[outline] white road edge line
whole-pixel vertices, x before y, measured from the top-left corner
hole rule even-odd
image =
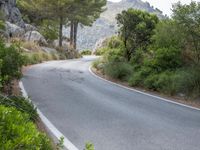
[[[197,108],[187,105],[173,101],[169,99],[164,98],[157,96],[147,93],[137,90],[133,88],[131,88],[121,85],[117,83],[115,83],[113,82],[103,78],[95,74],[92,70],[92,64],[89,68],[89,72],[94,76],[97,78],[109,83],[110,83],[119,87],[124,88],[128,90],[130,90],[141,94],[155,98],[166,102],[171,103],[185,107],[199,111],[200,111],[200,109],[198,108]]]
[[[64,145],[66,149],[71,150],[78,150],[78,148],[69,141],[68,138],[67,138],[52,124],[44,115],[37,107],[37,111],[42,121],[45,125],[52,133],[58,140],[62,137],[64,137]],[[21,89],[21,91],[24,97],[31,101],[31,99],[29,98],[27,93],[21,80],[19,83],[19,85]]]

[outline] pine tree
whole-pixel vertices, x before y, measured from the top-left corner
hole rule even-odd
[[[55,0],[57,1],[51,0],[18,0],[18,5],[23,14],[26,14],[25,18],[26,16],[30,22],[31,23],[40,24],[44,19],[51,20],[59,22],[59,46],[62,47],[63,35],[63,25],[66,24],[67,17],[67,13],[71,3],[74,1],[72,0]]]
[[[84,26],[91,26],[96,19],[99,18],[101,13],[105,10],[104,7],[106,4],[106,0],[74,0],[74,2],[70,8],[70,13],[68,17],[68,18],[70,22],[70,29],[71,27],[70,34],[70,43],[73,48],[76,49],[77,37],[78,29],[78,25],[80,24]]]

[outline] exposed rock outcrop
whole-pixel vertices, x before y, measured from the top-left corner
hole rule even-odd
[[[36,42],[42,45],[47,45],[47,41],[45,40],[44,36],[43,36],[37,31],[29,31],[25,33],[23,37],[25,41],[31,41]]]
[[[16,25],[9,22],[6,22],[6,32],[9,37],[20,37],[24,35],[25,34],[25,30],[22,28]]]
[[[25,27],[24,28],[26,32],[31,31],[37,31],[37,28],[34,26],[30,24],[25,24]]]
[[[0,10],[4,13],[6,20],[13,24],[15,24],[20,27],[23,28],[25,27],[24,20],[23,22],[22,16],[19,10],[16,5],[16,0],[0,0]]]

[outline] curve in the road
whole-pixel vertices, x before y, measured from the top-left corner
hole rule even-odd
[[[88,68],[91,64],[92,59],[85,58],[77,60],[50,62],[34,66],[27,70],[23,79],[24,85],[29,95],[33,101],[41,111],[55,126],[61,132],[81,150],[84,146],[85,142],[90,141],[94,143],[96,150],[181,150],[199,150],[200,145],[199,141],[200,137],[200,111],[196,110],[169,102],[159,100],[155,97],[126,89],[95,78],[88,70]]]

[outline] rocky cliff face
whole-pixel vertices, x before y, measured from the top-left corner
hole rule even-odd
[[[162,12],[158,9],[157,8],[153,8],[149,3],[141,1],[142,0],[121,0],[123,1],[117,3],[109,2],[107,4],[107,10],[103,13],[102,14],[100,18],[94,23],[92,27],[85,27],[83,28],[79,27],[78,36],[78,40],[77,38],[78,44],[78,49],[82,50],[83,49],[94,49],[95,47],[95,43],[101,39],[111,36],[116,33],[117,33],[117,27],[115,18],[117,14],[122,12],[124,10],[128,10],[126,9],[131,8],[138,9],[148,11],[148,12],[156,14],[161,18],[163,18]],[[68,28],[65,32],[65,34],[69,35],[69,33]]]
[[[16,0],[0,0],[0,9],[3,13],[5,16],[6,20],[10,22],[11,23],[15,24],[23,28],[25,27],[24,21],[23,20],[21,16],[21,14],[19,10],[16,6]]]

